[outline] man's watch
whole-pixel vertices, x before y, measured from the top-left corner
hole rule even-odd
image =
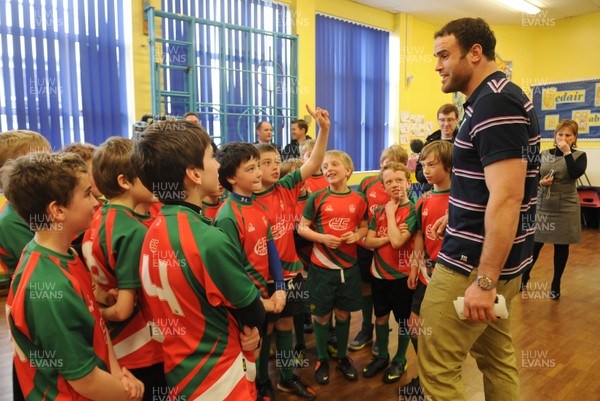
[[[476,280],[478,287],[485,290],[489,290],[493,289],[496,285],[492,279],[487,276],[483,275],[478,275]]]

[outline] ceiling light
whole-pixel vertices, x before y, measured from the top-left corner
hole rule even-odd
[[[515,10],[534,15],[541,12],[540,8],[524,0],[497,0],[501,3]]]

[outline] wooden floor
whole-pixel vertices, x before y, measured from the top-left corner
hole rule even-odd
[[[512,310],[513,334],[521,380],[521,401],[600,401],[600,230],[584,229],[583,242],[572,247],[567,268],[563,277],[561,299],[557,302],[548,300],[547,295],[552,277],[552,246],[545,246],[533,271],[529,290],[513,301]],[[316,385],[312,377],[316,355],[312,333],[308,338],[310,367],[299,371],[306,382],[313,384],[320,400],[398,400],[398,384],[387,385],[380,381],[380,376],[369,379],[359,378],[358,382],[348,383],[332,368],[330,383],[325,386]],[[6,320],[2,319],[0,323],[0,401],[10,401],[10,357]],[[473,359],[468,359],[464,365],[464,379],[468,401],[484,401],[482,378]],[[359,371],[371,358],[369,346],[360,351],[349,353]],[[399,384],[404,384],[416,375],[415,354],[410,346],[408,357],[409,365],[407,373]],[[359,331],[361,322],[360,313],[352,315],[351,338]],[[297,401],[301,398],[277,392],[277,400]],[[390,354],[395,354],[395,344],[390,347]],[[272,376],[275,385],[277,375],[273,369]],[[0,300],[3,307],[6,296]]]

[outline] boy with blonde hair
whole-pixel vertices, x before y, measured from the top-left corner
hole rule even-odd
[[[363,370],[364,377],[372,377],[387,368],[382,380],[386,383],[393,383],[398,381],[406,370],[407,363],[406,352],[410,339],[407,326],[412,298],[412,292],[407,285],[408,277],[411,271],[411,261],[413,246],[412,234],[416,231],[416,218],[414,205],[408,197],[408,190],[411,184],[410,172],[404,164],[389,161],[383,167],[380,174],[380,180],[391,199],[384,205],[376,208],[371,219],[365,245],[374,250],[370,271],[372,276],[373,301],[376,320],[375,328],[379,353]],[[398,345],[397,353],[388,368],[389,358],[388,347],[389,325],[389,312],[393,312],[399,324]],[[407,224],[407,229],[401,231],[400,226]]]
[[[55,399],[141,400],[145,387],[124,368],[120,368],[93,293],[91,276],[79,258],[70,248],[73,237],[88,227],[98,203],[91,193],[91,186],[85,163],[80,156],[71,153],[61,154],[35,153],[9,162],[2,170],[3,187],[9,200],[21,218],[30,223],[35,235],[25,248],[13,280],[7,301],[7,317],[14,350],[14,363],[22,390],[27,399],[47,399],[50,395]]]
[[[361,240],[358,244],[358,263],[361,275],[362,317],[363,321],[361,329],[357,334],[353,341],[348,345],[348,349],[354,351],[359,350],[373,341],[373,326],[372,322],[373,308],[373,304],[371,284],[372,278],[370,271],[373,255],[373,251],[367,248]],[[391,199],[389,194],[385,190],[380,178],[381,174],[364,177],[358,187],[357,191],[361,193],[366,197],[368,204],[368,222],[372,220],[373,214],[376,208],[384,205]],[[391,162],[396,162],[406,165],[408,159],[408,155],[405,149],[400,145],[395,144],[390,146],[382,151],[380,158],[380,168]],[[378,348],[376,341],[371,349],[374,356],[378,356]]]
[[[298,229],[300,235],[314,243],[311,258],[311,266],[307,284],[309,292],[311,308],[315,317],[314,328],[318,359],[314,379],[320,384],[327,384],[329,380],[329,356],[327,351],[328,323],[333,311],[336,317],[336,332],[338,343],[338,357],[337,368],[340,369],[346,380],[353,381],[357,380],[357,373],[346,353],[350,326],[350,312],[360,309],[360,274],[358,270],[356,243],[367,234],[367,202],[363,195],[350,189],[348,185],[348,179],[353,171],[353,162],[347,153],[336,150],[326,151],[322,166],[323,173],[330,186],[313,194],[308,201]]]

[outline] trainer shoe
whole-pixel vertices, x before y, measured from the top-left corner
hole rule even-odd
[[[389,367],[383,376],[381,380],[385,383],[394,383],[400,380],[401,377],[407,369],[407,362],[406,360],[402,366],[396,361],[392,361]]]
[[[331,335],[328,339],[328,348],[327,348],[330,358],[337,358],[338,347],[337,346],[337,337],[334,335],[329,334]]]
[[[306,349],[303,347],[297,344],[294,348],[294,367],[298,368],[307,367],[304,364],[306,357]]]
[[[362,373],[365,378],[370,378],[376,376],[380,372],[387,368],[389,363],[389,358],[381,358],[375,357],[364,367]]]
[[[309,313],[305,313],[304,316],[305,316],[304,321],[304,327],[303,329],[304,333],[308,334],[313,333],[314,329],[311,315]]]
[[[292,378],[286,381],[279,381],[277,385],[277,389],[284,392],[291,393],[303,398],[312,399],[316,398],[316,393],[314,390],[304,383],[301,380],[297,375],[293,375]]]
[[[352,361],[347,356],[343,358],[339,358],[337,362],[337,367],[342,373],[345,379],[349,381],[356,381],[358,377],[357,371],[352,364]]]
[[[404,398],[408,400],[413,400],[411,399],[419,397],[425,394],[420,384],[419,377],[415,377],[407,384],[403,386],[399,389],[399,395],[401,396],[401,400]]]
[[[369,325],[363,324],[361,329],[352,342],[348,345],[348,349],[355,351],[362,349],[364,346],[373,342],[373,325]]]
[[[270,379],[263,381],[256,381],[257,393],[257,401],[275,401],[275,397],[271,381]]]
[[[329,380],[329,365],[328,360],[318,360],[316,366],[315,372],[314,374],[314,378],[317,383],[322,385],[327,384],[328,384]]]

